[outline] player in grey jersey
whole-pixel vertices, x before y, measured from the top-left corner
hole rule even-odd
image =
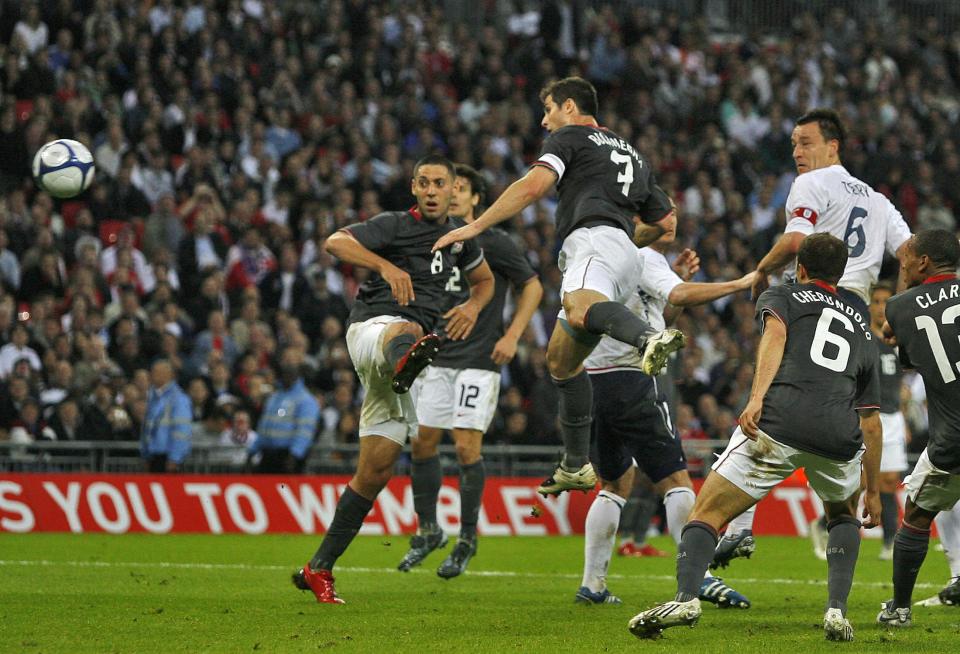
[[[597,123],[598,103],[595,88],[583,78],[573,77],[552,82],[540,91],[545,110],[542,125],[550,132],[539,158],[522,178],[513,183],[476,221],[438,239],[436,248],[475,238],[485,230],[517,214],[557,186],[559,198],[556,211],[558,239],[563,242],[557,263],[562,273],[561,298],[563,308],[548,345],[546,362],[559,394],[559,420],[565,452],[558,468],[539,487],[540,494],[556,494],[573,489],[592,490],[597,478],[589,462],[592,385],[581,363],[605,334],[642,351],[644,372],[655,375],[663,368],[669,354],[683,346],[683,334],[677,330],[655,331],[623,305],[642,273],[635,255],[635,246],[646,246],[665,232],[663,224],[672,211],[666,194],[657,184],[651,167],[632,145]]]
[[[376,498],[391,477],[394,465],[408,438],[416,433],[415,400],[406,392],[409,387],[397,389],[398,378],[409,384],[433,357],[438,336],[431,332],[441,315],[446,319],[446,337],[456,340],[467,337],[475,325],[479,312],[492,299],[494,279],[477,243],[431,252],[431,246],[440,234],[452,229],[447,216],[456,174],[452,163],[438,155],[429,155],[416,164],[410,190],[417,200],[417,208],[406,212],[385,212],[329,236],[324,247],[339,260],[373,270],[352,308],[346,337],[349,353],[365,392],[359,424],[360,448],[357,469],[339,499],[332,522],[312,559],[292,576],[297,588],[312,591],[319,603],[343,604],[335,592],[332,568],[359,531]],[[454,265],[467,272],[471,283],[470,298],[443,314],[445,290],[450,271]]]
[[[836,286],[846,264],[846,249],[842,241],[828,234],[815,234],[805,238],[798,253],[798,283],[767,290],[758,300],[756,314],[764,329],[757,351],[756,373],[750,397],[730,442],[704,483],[683,533],[677,560],[678,591],[674,599],[635,616],[629,623],[630,632],[641,638],[657,637],[667,627],[696,624],[701,614],[698,592],[717,543],[717,530],[729,520],[760,500],[798,468],[804,468],[810,485],[823,502],[829,522],[828,565],[828,607],[824,616],[825,637],[831,640],[853,640],[853,630],[845,615],[859,549],[861,523],[856,517],[862,471],[866,481],[864,524],[868,528],[879,524],[880,510],[878,483],[880,457],[879,382],[875,345],[864,315],[837,295]]]
[[[442,470],[437,448],[445,430],[451,430],[460,469],[460,536],[451,553],[436,570],[439,576],[450,579],[462,573],[477,550],[477,527],[485,479],[484,463],[481,454],[482,439],[495,413],[500,389],[500,367],[513,360],[519,339],[525,330],[542,297],[542,286],[524,254],[506,232],[492,228],[475,240],[482,248],[495,278],[494,299],[481,311],[473,332],[465,340],[446,343],[416,382],[418,434],[411,442],[413,499],[418,518],[418,530],[398,568],[404,572],[419,564],[431,551],[446,544],[446,536],[437,523],[437,503],[442,481]],[[485,198],[484,178],[470,166],[456,164],[457,173],[450,213],[467,224],[473,222],[475,209]],[[469,296],[469,286],[458,268],[453,268],[446,287],[454,304]],[[505,332],[503,322],[505,300],[510,284],[520,290],[513,319]]]
[[[877,618],[878,623],[888,626],[903,627],[912,625],[911,599],[917,576],[928,550],[931,524],[939,512],[951,510],[960,500],[960,337],[960,281],[957,277],[957,269],[960,264],[960,245],[955,234],[945,230],[924,230],[914,235],[908,242],[901,266],[901,278],[909,289],[887,301],[885,333],[891,345],[897,345],[904,368],[915,368],[923,379],[928,400],[929,422],[929,442],[906,481],[907,499],[903,521],[894,541],[893,566],[894,598],[885,603]]]

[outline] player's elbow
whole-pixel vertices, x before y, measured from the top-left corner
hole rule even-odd
[[[326,252],[335,257],[339,258],[344,246],[350,238],[348,234],[342,231],[338,231],[328,237],[324,243],[323,248]]]
[[[669,303],[674,306],[688,306],[690,298],[687,289],[683,288],[684,284],[679,284],[670,292],[667,299]]]

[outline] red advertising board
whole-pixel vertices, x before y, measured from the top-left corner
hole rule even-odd
[[[0,532],[201,533],[323,533],[332,520],[338,498],[349,476],[143,475],[53,474],[38,473],[26,474],[0,473]],[[584,518],[595,494],[565,493],[555,498],[541,498],[536,492],[539,478],[488,478],[478,528],[480,535],[559,535],[583,533]],[[801,475],[795,475],[775,489],[759,506],[754,531],[759,534],[807,535],[807,523],[823,510]],[[361,533],[395,535],[414,531],[416,523],[409,477],[395,477],[378,497]],[[438,518],[442,527],[453,532],[458,528],[459,506],[456,477],[449,477],[441,488]]]

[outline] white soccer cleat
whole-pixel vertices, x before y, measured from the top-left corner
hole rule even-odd
[[[677,329],[669,328],[655,334],[648,338],[641,354],[641,369],[646,375],[654,376],[660,373],[666,364],[670,354],[684,347],[685,339],[684,333]]]
[[[809,530],[815,556],[822,561],[827,561],[826,550],[828,535],[826,529],[820,523],[819,518],[812,520],[809,524]]]
[[[882,610],[878,615],[876,620],[879,625],[888,627],[899,628],[912,627],[912,612],[910,608],[892,608],[893,600],[890,600],[882,605]]]
[[[932,607],[943,606],[944,604],[940,599],[939,594],[916,602],[915,601],[914,606],[925,607]]]
[[[542,496],[556,495],[569,490],[581,490],[585,492],[593,490],[597,483],[597,477],[592,465],[588,462],[578,470],[572,472],[565,470],[562,466],[558,466],[552,476],[543,481],[537,490]]]
[[[841,641],[848,642],[854,640],[853,630],[849,620],[844,617],[840,609],[836,608],[831,608],[826,611],[824,618],[824,630],[826,639],[832,641]]]
[[[659,605],[638,614],[631,619],[628,626],[631,633],[635,636],[642,639],[651,639],[658,638],[664,629],[677,626],[688,626],[693,627],[698,621],[702,613],[699,599],[694,599],[686,602],[670,601]]]
[[[893,561],[893,545],[883,545],[878,558],[883,561]]]

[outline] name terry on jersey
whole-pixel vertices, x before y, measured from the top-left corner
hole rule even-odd
[[[866,184],[858,183],[853,183],[845,181],[841,181],[842,186],[848,193],[865,197],[869,197],[870,188]]]
[[[837,297],[818,291],[805,290],[801,291],[796,291],[792,293],[793,298],[801,303],[820,302],[826,303],[852,318],[860,325],[868,340],[872,340],[872,333],[865,322],[862,314],[853,307],[845,303]]]
[[[636,161],[641,168],[643,165],[643,161],[634,147],[622,139],[612,137],[602,132],[595,132],[587,137],[598,146],[607,145],[619,149],[627,151]]]
[[[939,302],[960,297],[960,286],[955,284],[948,287],[941,287],[937,297],[932,296],[929,292],[918,294],[915,299],[917,303],[920,307],[925,309]]]

